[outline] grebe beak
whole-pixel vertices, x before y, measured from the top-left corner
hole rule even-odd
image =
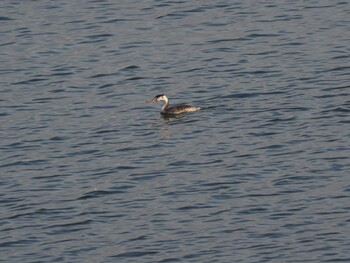
[[[157,97],[152,98],[154,99],[148,100],[147,99],[146,103],[151,104],[155,103],[156,101],[157,103]]]

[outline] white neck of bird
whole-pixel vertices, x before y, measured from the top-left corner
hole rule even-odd
[[[164,101],[163,99],[164,103],[164,104],[162,108],[162,111],[165,111],[169,106],[169,101],[167,97],[165,95],[164,97]]]

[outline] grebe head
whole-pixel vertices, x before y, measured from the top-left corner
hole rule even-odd
[[[161,101],[167,102],[168,100],[168,98],[163,94],[158,94],[160,95],[156,95],[153,99],[147,101],[148,104],[151,104]]]

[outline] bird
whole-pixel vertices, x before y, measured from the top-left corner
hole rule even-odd
[[[184,104],[177,105],[170,107],[169,105],[169,101],[168,97],[164,94],[158,94],[160,95],[156,95],[153,99],[146,101],[148,104],[152,104],[160,101],[164,101],[164,104],[161,110],[161,114],[171,115],[184,114],[182,113],[194,112],[200,110],[201,108],[190,105]]]

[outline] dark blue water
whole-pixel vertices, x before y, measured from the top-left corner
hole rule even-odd
[[[275,262],[350,262],[350,47],[350,4],[345,1],[80,1],[1,1],[0,30],[0,236],[0,262]],[[159,113],[161,104],[149,105],[144,101],[164,92],[173,103],[189,103],[206,109],[176,118],[162,118]]]

